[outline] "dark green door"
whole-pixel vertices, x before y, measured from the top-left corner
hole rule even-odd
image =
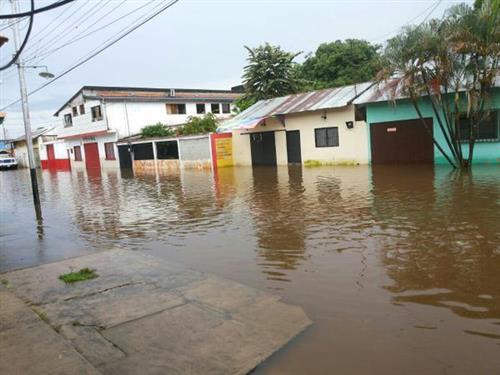
[[[261,132],[259,133],[254,133],[250,134],[251,151],[252,161],[252,165],[256,166],[261,165],[269,165],[276,166],[276,157],[275,136],[274,132]]]
[[[298,129],[293,131],[287,131],[286,133],[287,149],[288,163],[302,163],[301,156],[300,133]]]

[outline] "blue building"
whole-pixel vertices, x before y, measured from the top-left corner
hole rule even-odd
[[[369,156],[371,164],[388,164],[432,162],[436,164],[444,164],[448,163],[445,157],[436,145],[433,140],[434,139],[450,157],[451,152],[447,144],[443,133],[428,98],[422,97],[419,104],[425,123],[420,118],[410,100],[403,97],[398,97],[394,100],[388,98],[388,95],[375,88],[355,100],[359,109],[366,112],[366,117],[368,137]],[[492,109],[489,118],[481,124],[473,153],[473,164],[500,163],[500,88],[496,88],[489,99],[488,106]],[[461,144],[464,157],[468,157],[469,143],[464,139]],[[461,126],[465,130],[469,126],[465,118]]]

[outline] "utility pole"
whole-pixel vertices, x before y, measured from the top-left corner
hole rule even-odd
[[[21,99],[23,116],[24,122],[26,143],[27,145],[31,182],[36,216],[37,221],[41,222],[42,216],[40,200],[37,179],[37,174],[33,151],[33,145],[28,100],[28,99],[22,54],[21,52],[16,62],[18,71]],[[11,26],[13,30],[14,42],[15,49],[18,50],[20,46],[20,39],[19,24],[11,20]],[[10,0],[11,2],[13,15],[19,13],[18,0]]]

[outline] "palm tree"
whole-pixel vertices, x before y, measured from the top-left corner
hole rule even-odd
[[[422,107],[429,103],[445,140],[445,144],[441,144],[433,137],[434,144],[452,166],[466,169],[472,164],[474,147],[480,127],[489,119],[491,107],[490,98],[496,82],[499,78],[498,66],[500,55],[500,32],[498,14],[499,0],[483,0],[481,4],[473,8],[465,4],[460,4],[449,8],[442,20],[431,20],[419,25],[405,28],[399,35],[389,40],[384,52],[385,68],[380,72],[378,78],[381,83],[393,80],[390,93],[393,98],[401,94],[408,97],[425,126]],[[466,134],[462,134],[464,117],[469,125]],[[468,141],[468,152],[466,157],[462,145]]]
[[[255,48],[245,47],[249,54],[248,59],[248,64],[244,69],[244,73],[243,77],[245,90],[245,95],[238,102],[239,106],[243,106],[247,107],[260,100],[287,95],[297,92],[298,88],[298,80],[296,76],[296,72],[294,59],[301,53],[291,53],[283,50],[278,46],[274,46],[267,43],[263,45]]]

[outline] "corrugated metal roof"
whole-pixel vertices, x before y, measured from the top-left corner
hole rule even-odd
[[[32,130],[32,139],[35,139],[42,135],[57,135],[54,133],[49,133],[55,129],[54,127],[50,127],[48,128],[39,128],[35,130]],[[25,135],[23,135],[19,137],[12,140],[12,142],[16,142],[23,141],[26,139]],[[48,133],[50,134],[45,134]]]
[[[241,92],[234,90],[187,89],[181,88],[153,88],[131,87],[86,86],[84,86],[76,93],[62,106],[57,110],[54,116],[58,116],[59,112],[68,106],[78,95],[82,94],[84,98],[113,100],[120,101],[139,101],[152,102],[157,101],[164,102],[168,101],[177,102],[197,101],[218,102],[231,102],[241,96]]]
[[[410,97],[405,92],[401,78],[394,78],[386,81],[380,82],[375,84],[367,90],[362,94],[357,97],[353,102],[355,104],[364,104],[380,102],[407,99]],[[496,87],[500,87],[500,75],[498,75],[495,80],[494,85]],[[466,89],[461,88],[461,91]]]
[[[356,98],[370,88],[373,84],[372,81],[358,84],[303,93],[291,95],[259,101],[255,104],[232,119],[223,123],[218,129],[219,132],[229,131],[237,129],[243,129],[253,127],[265,119],[274,116],[343,107],[350,104]]]

